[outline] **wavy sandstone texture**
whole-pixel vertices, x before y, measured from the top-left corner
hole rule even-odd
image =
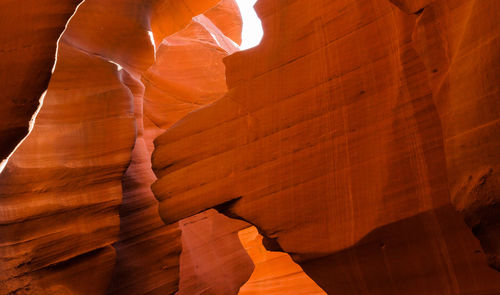
[[[0,88],[0,97],[2,101],[0,105],[0,115],[2,119],[0,123],[0,161],[7,157],[19,142],[28,132],[29,122],[39,103],[39,99],[48,86],[55,57],[57,40],[63,31],[68,20],[81,0],[49,0],[45,1],[29,0],[20,2],[16,0],[5,0],[0,2],[0,80],[3,84]]]
[[[130,294],[146,293],[156,290],[175,292],[178,281],[176,268],[180,249],[180,231],[174,227],[165,227],[155,209],[140,213],[144,218],[131,226],[126,226],[134,221],[132,217],[120,219],[130,204],[156,202],[151,195],[146,194],[138,201],[126,195],[119,216],[118,207],[122,201],[122,177],[131,159],[131,153],[136,137],[136,118],[141,112],[134,113],[134,96],[138,101],[141,93],[140,75],[155,62],[155,52],[148,31],[152,30],[158,39],[174,33],[190,22],[191,17],[215,5],[217,1],[161,1],[85,0],[71,20],[59,46],[57,65],[48,88],[43,107],[38,116],[34,130],[12,157],[0,178],[0,294],[22,293],[45,294],[104,294],[114,273],[123,274],[121,259],[115,264],[115,250],[111,245],[120,238],[120,243],[115,246],[118,257],[140,255],[131,244],[157,242],[157,248],[166,248],[151,260],[160,265],[160,269],[150,263],[141,283],[134,289],[128,285]],[[147,239],[126,240],[135,234],[134,228],[148,235]],[[133,155],[140,153],[141,145],[136,145]],[[135,171],[127,174],[126,179],[134,178]],[[120,72],[112,62],[124,66]],[[131,179],[126,188],[135,185]],[[140,262],[145,265],[149,262],[145,259]],[[147,160],[147,154],[140,155]],[[156,227],[162,230],[151,231]]]
[[[267,249],[287,252],[320,287],[330,294],[500,294],[500,273],[487,265],[498,268],[499,237],[498,174],[500,133],[498,115],[500,31],[498,23],[500,8],[495,0],[394,1],[348,0],[291,1],[263,0],[257,4],[266,35],[259,47],[225,58],[229,94],[211,105],[186,116],[155,141],[153,167],[159,179],[153,186],[153,192],[160,202],[160,215],[169,224],[211,208],[255,225],[264,236],[263,242]]]
[[[500,295],[500,212],[499,208],[500,154],[500,5],[497,0],[260,0],[257,7],[266,32],[261,46],[244,52],[236,52],[241,41],[241,17],[234,0],[83,0],[3,0],[0,4],[0,95],[3,99],[0,109],[0,160],[6,157],[27,133],[29,121],[42,95],[44,102],[31,133],[11,157],[0,177],[0,294],[238,294],[437,294]],[[51,72],[57,51],[55,71]]]
[[[222,59],[237,49],[221,32],[225,27],[216,28],[207,15],[229,6],[237,10],[224,9],[227,18],[240,19],[239,12],[235,6],[230,6],[231,1],[223,1],[202,15],[198,16],[185,28],[166,38],[157,47],[155,63],[142,74],[141,81],[131,79],[126,83],[135,95],[135,108],[137,127],[137,137],[132,155],[131,163],[122,182],[123,190],[123,199],[120,209],[120,240],[113,245],[117,251],[117,261],[109,293],[114,294],[171,294],[177,290],[180,278],[179,294],[198,294],[194,291],[216,290],[215,294],[235,294],[233,293],[222,293],[226,288],[236,292],[251,274],[253,264],[233,233],[235,230],[230,225],[234,223],[218,214],[206,214],[200,219],[192,219],[168,226],[163,223],[158,213],[157,202],[151,191],[150,186],[156,179],[151,169],[150,160],[154,138],[186,114],[221,97],[226,93],[225,70]],[[237,27],[237,19],[230,24]],[[200,68],[203,62],[210,66]],[[228,268],[230,263],[234,264],[233,270]],[[229,278],[217,280],[217,276]],[[241,32],[241,20],[239,26]]]

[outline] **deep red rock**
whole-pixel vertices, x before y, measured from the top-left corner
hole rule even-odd
[[[499,157],[496,101],[499,75],[496,71],[499,60],[496,51],[498,8],[494,1],[397,1],[398,7],[387,1],[259,1],[258,8],[264,27],[264,39],[259,47],[233,55],[225,60],[229,90],[227,95],[213,104],[184,118],[156,140],[152,166],[159,178],[152,190],[160,201],[160,212],[164,221],[173,222],[215,206],[231,217],[242,218],[258,227],[268,248],[288,252],[325,291],[336,294],[475,294],[500,292],[500,274],[487,265],[485,250],[494,266],[498,249],[497,162]],[[467,227],[459,210],[473,230]],[[481,240],[483,251],[473,233]]]
[[[453,3],[445,1],[437,1],[424,9],[416,23],[416,27],[413,34],[414,41],[413,45],[420,57],[427,71],[435,105],[441,120],[451,200],[456,209],[463,214],[467,223],[479,240],[488,257],[490,265],[500,270],[500,128],[500,82],[500,67],[496,65],[500,64],[500,25],[498,21],[500,17],[499,3],[491,0],[478,2],[470,1],[457,1]]]
[[[262,243],[262,237],[254,226],[241,230],[238,234],[241,242],[251,257],[255,265],[255,269],[250,278],[240,289],[238,294],[243,295],[287,294],[294,295],[321,295],[326,293],[311,280],[296,263],[294,263],[288,254],[280,252],[272,252],[265,249]]]
[[[0,5],[0,66],[1,90],[0,157],[5,158],[25,135],[41,94],[47,90],[32,132],[17,149],[0,176],[0,294],[237,294],[281,294],[321,294],[319,287],[330,294],[500,294],[500,220],[499,203],[500,99],[500,7],[496,0],[293,0],[259,0],[258,9],[266,33],[259,47],[236,53],[241,39],[241,16],[234,0],[85,0],[71,19],[58,45],[57,41],[80,1],[3,1]],[[262,236],[258,234],[247,226],[255,224]],[[51,76],[57,46],[57,64]]]
[[[28,132],[30,120],[38,106],[40,97],[46,89],[50,79],[56,53],[57,41],[63,31],[68,20],[74,12],[81,0],[48,0],[43,2],[36,0],[28,0],[20,2],[16,0],[5,0],[0,2],[0,79],[1,83],[0,92],[0,115],[2,119],[0,123],[0,161],[4,159],[12,152],[15,147]]]
[[[121,178],[130,158],[130,150],[135,136],[132,97],[120,81],[116,66],[98,57],[92,56],[63,42],[60,46],[58,64],[53,76],[42,108],[33,131],[14,154],[0,177],[0,198],[2,213],[0,240],[1,276],[0,294],[6,294],[19,289],[40,290],[40,294],[61,286],[65,288],[80,287],[64,279],[74,280],[65,273],[66,267],[57,267],[62,263],[77,263],[81,265],[66,266],[76,272],[81,272],[83,268],[92,268],[95,272],[103,274],[94,285],[106,288],[114,263],[114,250],[107,254],[104,259],[93,258],[103,252],[95,250],[109,246],[116,239],[120,222],[116,211],[121,199]],[[42,282],[34,273],[44,273]],[[87,259],[72,259],[85,254]],[[96,263],[89,267],[90,260]]]
[[[231,31],[235,40],[241,34],[241,19],[238,26],[239,12],[233,1],[224,1],[202,15],[198,16],[184,29],[164,39],[158,48],[155,64],[143,75],[142,80],[145,86],[144,103],[144,143],[152,153],[153,148],[153,139],[188,113],[210,103],[223,96],[227,91],[225,76],[225,68],[221,60],[238,49],[223,33]],[[178,294],[235,294],[252,273],[253,264],[241,245],[236,233],[243,225],[213,212],[180,221],[180,228],[182,232],[182,253],[180,257],[180,282]],[[232,22],[222,27],[217,27],[207,16],[216,16],[222,9]],[[148,192],[153,180],[146,186],[136,196],[144,199],[144,192]],[[161,248],[153,247],[145,252],[153,256]],[[142,265],[137,260],[135,265]],[[127,257],[128,262],[134,258]],[[150,162],[142,159],[150,166]],[[240,33],[235,35],[238,28]],[[124,184],[130,183],[125,179]],[[147,158],[151,158],[149,152]]]
[[[0,235],[0,294],[7,294],[13,292],[41,293],[60,292],[72,294],[104,294],[110,283],[113,271],[123,275],[124,268],[129,266],[119,259],[115,267],[115,251],[110,246],[120,238],[117,248],[118,259],[129,254],[131,262],[137,255],[135,245],[157,243],[159,252],[148,261],[143,255],[141,263],[149,266],[140,281],[129,281],[128,290],[134,294],[156,290],[174,292],[178,283],[178,257],[180,250],[180,232],[174,227],[167,227],[162,223],[154,206],[145,210],[137,206],[137,201],[125,194],[124,206],[118,216],[118,206],[122,201],[122,177],[131,159],[131,151],[136,140],[136,115],[134,111],[134,97],[141,99],[139,75],[155,62],[155,49],[149,37],[149,22],[158,11],[153,10],[161,1],[148,2],[87,0],[81,5],[69,24],[60,42],[56,67],[33,131],[14,154],[0,177],[0,205],[2,209]],[[200,13],[216,3],[198,1],[189,13]],[[144,194],[139,201],[157,204],[152,195]],[[136,205],[134,214],[123,214],[129,204]],[[175,32],[173,27],[163,26],[158,34]],[[185,26],[190,19],[183,23],[175,21],[170,25]],[[133,152],[147,151],[138,144]],[[146,239],[137,238],[138,232],[146,235]],[[148,152],[141,157],[147,164]],[[182,14],[186,16],[186,7],[182,4]],[[151,178],[144,181],[154,181],[154,175],[149,171]],[[164,265],[172,265],[172,269],[165,270]],[[132,269],[127,275],[138,275]],[[118,70],[116,64],[122,65],[124,70]],[[142,213],[142,220],[133,219]],[[158,282],[158,271],[163,282]]]

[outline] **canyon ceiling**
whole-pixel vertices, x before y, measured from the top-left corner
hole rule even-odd
[[[243,21],[236,0],[4,0],[0,2],[0,158],[5,160],[0,167],[0,295],[7,294],[291,294],[414,294],[500,295],[500,2],[496,0],[259,0],[255,7],[265,34],[259,46],[241,51]]]

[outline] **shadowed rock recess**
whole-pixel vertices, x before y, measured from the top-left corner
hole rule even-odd
[[[500,1],[494,0],[259,0],[255,6],[265,33],[259,46],[240,52],[242,20],[236,0],[2,0],[0,4],[0,160],[7,159],[0,167],[0,294],[75,294],[282,295],[313,294],[500,295]]]

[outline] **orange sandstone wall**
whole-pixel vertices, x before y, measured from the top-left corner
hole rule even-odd
[[[196,17],[187,27],[163,40],[157,46],[155,62],[140,76],[140,81],[130,78],[125,82],[135,95],[135,111],[137,126],[137,136],[130,165],[122,181],[123,193],[123,200],[120,206],[120,239],[113,245],[117,252],[117,262],[108,294],[171,294],[177,291],[180,279],[180,294],[185,289],[192,291],[200,286],[205,289],[210,285],[220,288],[233,287],[233,281],[211,281],[194,274],[194,266],[207,270],[214,276],[228,268],[226,264],[215,265],[219,259],[226,257],[235,264],[243,256],[243,260],[234,271],[241,273],[240,277],[252,272],[240,266],[252,265],[250,261],[245,261],[246,254],[234,235],[232,229],[226,230],[221,216],[207,215],[207,222],[190,221],[189,226],[184,223],[166,226],[159,217],[157,203],[149,187],[156,179],[151,169],[150,159],[154,138],[186,114],[223,96],[227,90],[225,79],[225,69],[221,59],[234,51],[235,47],[208,18],[202,15]],[[213,260],[205,259],[207,249],[221,248]],[[190,232],[207,234],[204,244],[197,244],[197,236]],[[229,242],[223,243],[232,247],[222,248],[214,232]],[[229,4],[225,1],[204,13],[208,14]],[[235,10],[228,16],[239,17],[239,11]],[[211,34],[217,37],[218,43]],[[227,45],[223,48],[218,44]]]
[[[264,236],[263,243],[269,249],[287,252],[319,286],[331,294],[495,294],[500,292],[500,273],[487,265],[498,267],[498,146],[498,56],[498,4],[494,1],[407,1],[345,0],[293,1],[261,0],[257,6],[264,25],[265,36],[259,47],[226,58],[228,94],[211,105],[186,116],[155,141],[153,167],[159,179],[153,186],[153,192],[160,202],[160,214],[168,224],[214,207],[231,217],[243,219],[256,226]]]
[[[181,31],[164,39],[158,48],[156,61],[141,78],[145,86],[144,105],[144,130],[145,144],[152,153],[153,147],[153,139],[187,114],[222,97],[227,91],[225,76],[225,67],[221,60],[238,49],[227,37],[231,36],[237,42],[241,37],[241,18],[238,10],[233,1],[221,1],[217,6],[194,18],[191,24]],[[241,245],[236,234],[237,230],[246,225],[229,219],[215,212],[208,212],[179,222],[182,237],[180,261],[180,282],[178,294],[236,294],[239,288],[251,275],[254,265]],[[221,23],[215,17],[231,21],[228,23]]]
[[[29,121],[38,106],[40,97],[46,89],[49,82],[55,57],[57,40],[63,31],[68,20],[81,0],[50,0],[46,1],[30,0],[20,2],[16,0],[5,0],[0,2],[0,81],[2,81],[0,89],[0,115],[2,119],[0,123],[0,161],[7,157],[19,142],[28,132]]]
[[[238,231],[249,226],[245,222],[231,219],[212,210],[210,210],[180,221],[180,226],[182,230],[182,253],[180,257],[180,282],[178,295],[212,294],[223,295],[238,294],[240,288],[250,277],[254,269],[254,264],[238,239]]]
[[[429,76],[429,86],[432,90],[434,102],[441,120],[451,200],[456,209],[462,214],[488,256],[488,261],[490,265],[500,271],[500,109],[500,22],[500,2],[491,1],[438,1],[425,8],[416,23],[416,27],[413,33],[414,47],[421,59]]]
[[[500,248],[499,175],[500,147],[499,60],[500,8],[496,0],[259,0],[258,9],[266,32],[261,46],[238,54],[232,41],[241,42],[241,18],[233,0],[85,0],[69,23],[59,45],[57,65],[51,78],[57,40],[80,1],[18,1],[4,0],[0,5],[0,67],[1,89],[0,158],[7,156],[23,136],[43,90],[48,90],[33,131],[14,154],[0,177],[0,294],[173,294],[180,284],[179,294],[235,294],[252,273],[253,263],[238,241],[237,232],[251,223],[260,229],[266,249],[287,252],[326,293],[340,294],[500,294],[499,254]],[[265,291],[283,295],[288,289],[275,274],[267,274],[274,289]],[[251,281],[241,292],[258,292]],[[210,208],[248,223],[228,219]],[[150,157],[154,148],[153,165],[156,176],[151,171]]]
[[[240,289],[238,294],[243,295],[267,295],[271,294],[292,295],[321,295],[326,294],[314,281],[309,278],[297,264],[293,262],[288,254],[281,252],[272,252],[265,249],[262,243],[262,237],[256,228],[252,226],[239,231],[238,235],[241,242],[251,257],[255,264],[255,269],[250,278]]]
[[[158,254],[149,261],[143,256],[141,263],[150,267],[142,271],[141,282],[131,281],[126,285],[131,294],[146,293],[155,290],[175,292],[178,282],[178,259],[180,244],[180,232],[175,226],[167,227],[162,223],[154,206],[145,211],[140,205],[156,203],[151,194],[144,194],[139,201],[125,193],[119,216],[118,208],[122,200],[122,178],[129,163],[137,132],[136,119],[143,111],[134,111],[134,102],[139,103],[142,98],[140,75],[155,62],[155,51],[147,31],[153,30],[160,39],[186,25],[193,16],[215,5],[217,1],[150,1],[86,0],[72,19],[60,43],[56,68],[53,75],[33,132],[14,154],[0,177],[0,294],[50,294],[60,292],[64,294],[104,294],[107,290],[114,273],[123,274],[126,265],[119,259],[115,265],[115,251],[118,257],[140,255],[135,245],[157,243]],[[134,189],[138,165],[132,165],[125,179],[130,181],[125,187]],[[136,144],[131,160],[136,161],[142,147]],[[166,4],[169,8],[166,22],[159,13],[166,10]],[[148,154],[144,153],[139,156],[147,163]],[[119,70],[112,62],[123,65],[123,70]],[[127,212],[131,203],[135,206],[131,212]],[[112,283],[111,293],[118,288]],[[137,231],[145,234],[137,239]],[[119,282],[130,277],[122,276]],[[130,275],[137,275],[132,268]]]

